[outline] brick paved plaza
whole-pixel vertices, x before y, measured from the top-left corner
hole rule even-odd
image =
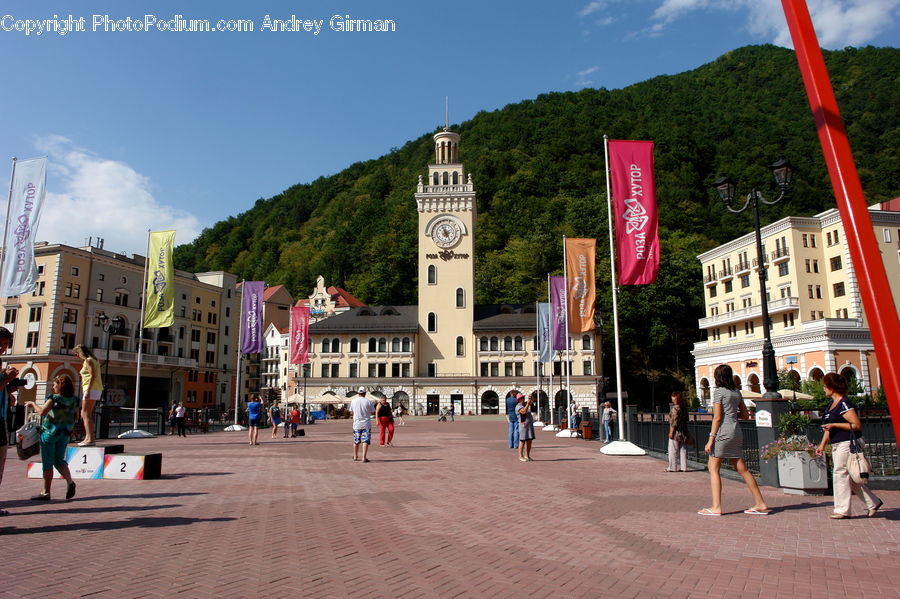
[[[766,517],[742,514],[751,497],[741,483],[725,480],[723,518],[699,517],[696,510],[709,504],[707,472],[664,473],[665,463],[654,458],[615,458],[600,454],[600,442],[558,438],[538,431],[532,463],[521,463],[506,445],[503,419],[469,418],[446,424],[422,417],[398,428],[394,448],[371,448],[372,463],[353,462],[349,420],[309,425],[306,438],[270,440],[268,430],[261,431],[261,446],[248,447],[245,433],[221,433],[127,441],[126,451],[163,451],[163,479],[143,481],[79,480],[76,500],[39,503],[27,499],[40,490],[40,481],[24,477],[25,466],[11,454],[0,490],[0,504],[12,513],[0,521],[4,597],[101,598],[160,597],[781,597],[846,596],[880,598],[900,596],[900,491],[879,491],[887,506],[875,519],[866,519],[857,502],[853,520],[830,521],[831,497],[791,497],[769,487],[762,490],[775,513]],[[64,481],[54,481],[54,498],[64,496]]]

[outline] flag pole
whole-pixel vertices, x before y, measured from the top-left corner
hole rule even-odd
[[[13,156],[8,198],[7,211],[4,232],[2,250],[2,254],[0,254],[0,273],[4,273],[3,268],[5,264],[7,253],[6,241],[7,239],[9,220],[9,214],[11,206],[12,196],[17,158]]]
[[[147,247],[145,254],[145,260],[140,307],[139,336],[137,358],[136,381],[134,404],[134,408],[133,429],[119,435],[118,438],[149,438],[156,437],[151,433],[138,429],[139,402],[140,400],[140,384],[142,360],[142,350],[144,317],[145,313],[147,300],[146,293],[148,272],[149,268],[150,236],[151,231],[148,228]]]
[[[611,268],[611,283],[614,329],[617,401],[618,423],[618,440],[601,448],[601,452],[610,455],[646,455],[645,451],[624,439],[624,420],[621,375],[621,368],[617,302],[616,264],[614,247],[613,216],[611,204],[611,194],[608,143],[608,136],[604,134],[604,150],[606,174],[609,237]]]
[[[560,431],[556,436],[569,437],[576,436],[576,433],[569,428],[569,407],[572,400],[570,382],[570,359],[569,348],[570,344],[569,319],[569,285],[567,275],[566,244],[566,236],[563,234],[563,266],[564,292],[565,318],[565,358],[564,369],[566,380],[565,406],[567,427],[565,431]]]
[[[242,350],[243,312],[243,296],[245,292],[245,279],[242,279],[241,288],[241,297],[238,324],[239,335],[238,342],[238,352],[234,408],[234,423],[223,430],[228,431],[241,431],[246,429],[238,424],[238,411],[240,388],[242,369],[242,359],[243,355]]]

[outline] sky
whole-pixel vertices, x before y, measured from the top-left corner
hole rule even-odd
[[[424,2],[420,0],[269,1],[239,2],[233,0],[177,2],[140,0],[83,3],[5,0],[0,10],[0,156],[10,167],[0,167],[0,186],[8,190],[12,159],[49,156],[47,194],[36,238],[81,247],[91,238],[103,237],[106,250],[145,255],[148,230],[176,229],[176,244],[191,242],[204,228],[250,209],[258,198],[269,198],[296,184],[337,173],[355,162],[376,158],[444,124],[447,97],[450,125],[552,91],[577,91],[585,87],[619,89],[657,76],[692,70],[733,49],[751,44],[791,45],[780,0],[513,0]],[[864,45],[897,46],[900,0],[808,0],[821,45],[830,49]],[[348,20],[390,21],[389,31],[349,31]],[[225,31],[190,31],[190,20],[203,20]]]

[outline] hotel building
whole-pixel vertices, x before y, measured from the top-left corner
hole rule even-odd
[[[881,384],[880,368],[874,350],[839,212],[832,209],[811,217],[787,217],[762,228],[771,334],[778,369],[791,371],[795,379],[819,379],[830,371],[855,378],[869,394]],[[693,351],[698,394],[703,401],[709,401],[715,366],[724,363],[731,365],[737,383],[745,390],[761,392],[763,331],[755,234],[749,233],[698,256],[704,275],[705,316],[699,320],[699,328],[706,333],[706,341],[695,344]],[[883,210],[878,206],[868,209],[892,291],[891,297],[883,298],[879,309],[896,310],[900,287],[900,212]]]

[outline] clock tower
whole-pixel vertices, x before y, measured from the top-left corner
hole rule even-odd
[[[474,288],[474,229],[476,212],[475,195],[471,175],[467,176],[459,159],[459,135],[446,128],[435,134],[435,162],[429,166],[427,181],[420,175],[415,196],[418,214],[418,319],[417,376],[475,375],[473,340]]]

